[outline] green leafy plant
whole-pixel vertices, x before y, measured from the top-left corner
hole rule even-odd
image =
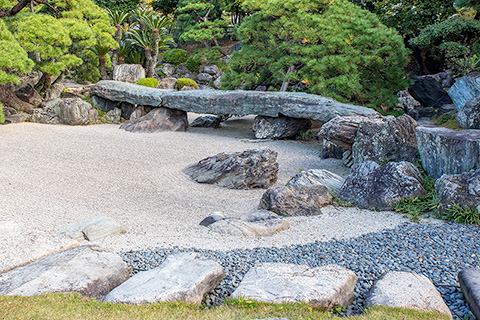
[[[3,105],[4,104],[0,103],[0,124],[4,123],[5,119],[3,111]]]
[[[176,82],[177,89],[180,90],[184,87],[187,86],[194,87],[197,89],[198,89],[198,85],[194,80],[187,78],[178,78]]]
[[[480,225],[480,216],[476,208],[465,208],[455,203],[449,208],[445,210],[447,211],[441,216],[445,220],[457,223],[472,224]]]
[[[137,84],[140,85],[154,88],[158,86],[158,80],[154,78],[144,78],[139,80],[138,79]]]
[[[197,55],[195,55],[193,56],[188,58],[184,64],[187,69],[192,72],[198,72],[198,71],[200,67],[203,63],[203,61],[201,57]]]
[[[461,130],[465,129],[461,127],[459,123],[456,119],[454,115],[450,113],[445,113],[438,117],[431,120],[431,122],[435,123],[436,125],[448,128],[454,130]]]
[[[345,201],[339,198],[337,194],[335,193],[333,189],[332,190],[331,188],[330,193],[332,197],[332,205],[336,206],[337,208],[338,206],[345,207],[354,207],[353,201]]]
[[[177,66],[182,63],[186,62],[189,57],[187,50],[179,49],[166,50],[163,56],[163,60],[165,63],[169,63],[174,65]]]

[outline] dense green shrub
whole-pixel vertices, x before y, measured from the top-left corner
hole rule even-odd
[[[141,85],[154,88],[158,86],[158,80],[154,78],[144,78],[137,81],[138,86],[139,85]]]
[[[176,82],[177,89],[180,90],[185,86],[189,86],[194,87],[197,89],[198,89],[198,85],[194,80],[187,78],[178,78]]]
[[[184,64],[187,69],[192,72],[198,72],[198,71],[200,67],[203,63],[203,61],[201,57],[197,55],[195,55],[193,56],[188,58]]]
[[[3,106],[1,102],[0,105],[0,124],[4,123],[5,120],[3,110]]]
[[[407,62],[408,52],[404,45],[403,40],[394,30],[383,25],[375,15],[345,0],[269,0],[260,2],[253,0],[245,0],[244,5],[256,13],[244,19],[238,32],[243,44],[241,50],[234,53],[228,66],[233,70],[222,77],[222,88],[227,89],[243,88],[254,89],[260,84],[279,91],[282,84],[289,83],[294,90],[314,93],[334,98],[341,101],[376,107],[394,107],[397,101],[394,92],[409,86],[403,69]]]
[[[140,0],[94,0],[97,5],[103,8],[113,10],[128,11],[136,9],[139,6]]]
[[[189,56],[187,51],[182,49],[172,49],[165,52],[162,59],[164,62],[172,64],[176,66],[185,62],[186,62]]]

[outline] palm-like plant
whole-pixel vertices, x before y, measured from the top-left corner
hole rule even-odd
[[[115,34],[115,39],[116,41],[119,45],[123,35],[122,26],[132,14],[128,12],[123,12],[119,10],[114,10],[106,9],[107,12],[110,18],[116,29]],[[114,49],[113,52],[112,62],[112,66],[113,68],[117,64],[119,55],[118,50],[119,49]]]
[[[150,29],[152,33],[153,46],[152,57],[152,61],[151,65],[147,69],[147,74],[153,74],[158,61],[159,50],[163,50],[168,49],[168,44],[174,44],[172,37],[168,36],[166,31],[166,27],[173,25],[173,20],[169,17],[154,14],[152,15],[145,15],[139,20],[144,23],[148,29]]]
[[[470,16],[471,18],[478,19],[480,18],[480,0],[455,0],[454,2],[456,7],[459,9],[459,13],[463,16],[466,17]]]
[[[129,38],[127,40],[130,45],[136,46],[143,49],[144,51],[146,61],[147,77],[152,77],[153,75],[148,72],[150,68],[149,67],[152,63],[152,58],[153,38],[151,33],[147,31],[139,29],[133,29],[128,34]]]

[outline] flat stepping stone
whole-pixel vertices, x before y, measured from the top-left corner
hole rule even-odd
[[[56,253],[40,259],[24,267],[20,267],[0,275],[0,295],[8,295],[31,296],[60,292],[76,292],[82,295],[93,298],[101,298],[111,290],[129,278],[129,269],[126,263],[116,253],[101,251],[87,246],[83,246]]]
[[[355,273],[347,269],[337,265],[330,265],[313,268],[304,265],[300,265],[277,263],[261,263],[250,269],[245,276],[236,290],[232,295],[232,298],[243,298],[255,300],[261,302],[281,303],[288,302],[294,303],[301,302],[305,302],[313,306],[327,310],[334,308],[348,305],[353,301],[354,295],[354,290],[357,280]]]
[[[10,220],[0,218],[0,274],[8,271],[20,266],[23,266],[50,254],[70,248],[80,245],[77,241],[60,235],[47,233]]]
[[[431,281],[426,277],[422,275],[413,273],[395,271],[386,273],[374,283],[368,295],[365,303],[367,307],[375,306],[382,305],[380,306],[399,307],[413,309],[429,312],[438,312],[446,315],[452,318],[452,314],[439,293]]]
[[[123,231],[123,227],[114,219],[110,217],[101,216],[80,221],[68,226],[65,228],[58,231],[57,233],[69,237],[78,241],[86,240],[90,241],[94,241],[111,235],[120,233]]]
[[[152,303],[163,301],[183,301],[188,303],[199,304],[202,302],[204,295],[216,287],[222,281],[225,276],[224,270],[218,262],[202,258],[196,253],[182,253],[168,256],[166,260],[158,267],[150,270],[138,273],[108,294],[104,300],[105,302],[133,304]]]
[[[480,319],[480,268],[471,268],[460,271],[458,275],[458,279],[464,296],[468,303],[473,313],[477,319]]]

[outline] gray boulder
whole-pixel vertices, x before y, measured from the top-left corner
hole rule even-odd
[[[79,98],[66,98],[64,99],[57,99],[58,103],[54,104],[53,110],[64,123],[70,125],[84,125],[89,124],[91,115],[90,116],[90,111],[92,108],[91,104]]]
[[[333,158],[342,159],[343,155],[346,151],[351,151],[360,122],[364,121],[367,117],[359,116],[351,116],[341,117],[339,116],[329,121],[322,126],[318,134],[318,138],[323,141],[322,158]]]
[[[103,251],[98,249],[84,246],[71,249],[50,255],[40,259],[24,267],[20,267],[0,275],[0,295],[8,295],[31,296],[60,292],[75,292],[91,298],[100,298],[129,278],[129,269],[126,263],[116,253]]]
[[[195,120],[190,123],[190,127],[206,127],[217,128],[220,126],[220,122],[216,116],[202,116],[195,119]]]
[[[480,131],[471,129],[467,130],[457,131],[445,128],[438,128],[416,127],[416,134],[419,152],[423,167],[430,177],[435,179],[440,177],[444,174],[456,174],[466,172],[472,169],[480,167]]]
[[[400,202],[401,199],[407,198],[411,199],[424,196],[426,192],[422,186],[423,180],[419,171],[414,165],[408,162],[390,162],[382,166],[372,161],[367,161],[357,165],[354,165],[350,174],[346,179],[338,194],[339,198],[345,201],[350,201],[359,207],[364,209],[391,210],[393,204]]]
[[[323,185],[312,185],[308,186],[300,185],[291,185],[267,190],[263,195],[260,201],[259,208],[269,210],[283,216],[310,216],[322,214],[321,208],[331,203],[332,197],[327,187]]]
[[[207,64],[204,68],[203,66],[202,72],[205,73],[210,74],[208,75],[214,76],[220,72],[220,70],[216,65],[212,64],[208,65]]]
[[[122,111],[120,108],[116,107],[114,109],[107,112],[104,116],[104,118],[111,122],[115,123],[119,123],[121,119]]]
[[[302,171],[298,173],[289,180],[286,185],[288,186],[293,185],[301,185],[305,186],[318,185],[324,185],[329,190],[333,190],[336,192],[340,189],[345,181],[345,179],[338,175],[327,170],[321,169],[309,169],[311,170]]]
[[[217,89],[219,89],[221,86],[221,78],[216,79],[213,83],[213,87]]]
[[[355,273],[343,267],[336,265],[329,265],[313,268],[304,265],[300,265],[277,263],[261,263],[250,269],[245,276],[238,287],[232,295],[232,298],[243,298],[255,300],[260,302],[279,303],[298,303],[303,302],[328,311],[337,307],[347,306],[353,301],[354,295],[354,290],[357,280]]]
[[[118,101],[112,101],[92,94],[91,99],[94,107],[99,109],[105,112],[112,110],[117,107],[122,103]]]
[[[477,319],[480,319],[480,268],[470,268],[459,271],[458,278],[462,292],[470,307],[470,308]]]
[[[196,182],[214,184],[223,187],[234,189],[268,188],[275,183],[277,179],[278,165],[276,161],[277,153],[268,149],[264,150],[247,150],[241,153],[221,153],[211,157],[206,158],[191,166],[187,167],[184,171],[188,176]]]
[[[146,115],[130,122],[122,124],[120,128],[130,132],[143,133],[149,133],[167,131],[186,131],[188,127],[188,121],[186,112],[164,108],[155,108]]]
[[[305,131],[311,128],[311,121],[308,119],[300,119],[282,116],[276,117],[257,116],[254,121],[253,130],[257,139],[279,139],[294,138],[300,134],[300,132]]]
[[[446,104],[452,104],[452,101],[448,94],[434,78],[427,75],[428,76],[415,77],[414,82],[408,89],[409,93],[426,108],[430,108],[437,109]]]
[[[472,129],[480,129],[480,97],[471,100],[467,102],[463,108],[456,113],[456,118],[459,123],[463,128]]]
[[[141,79],[145,78],[145,72],[144,68],[140,65],[136,64],[121,64],[115,66],[113,73],[113,80],[116,81],[135,83]]]
[[[37,107],[41,104],[43,100],[41,96],[34,88],[29,86],[25,86],[15,91],[15,95],[21,100],[34,106]]]
[[[223,220],[227,218],[220,212],[214,212],[214,213],[203,219],[199,224],[199,225],[207,227],[221,220]]]
[[[121,102],[118,106],[121,110],[121,117],[125,119],[130,119],[131,115],[135,110],[137,106],[126,102]]]
[[[168,256],[166,260],[158,267],[147,271],[140,272],[133,276],[128,280],[110,292],[104,299],[105,302],[133,304],[152,303],[163,301],[182,301],[195,304],[200,304],[204,295],[216,287],[225,277],[225,273],[221,265],[215,261],[202,258],[196,253],[182,253]]]
[[[62,122],[61,120],[56,113],[48,109],[35,108],[37,109],[32,109],[32,113],[27,116],[28,122],[47,124],[61,124]]]
[[[101,216],[80,221],[70,225],[58,231],[57,233],[69,237],[78,241],[84,240],[93,241],[103,238],[107,236],[120,233],[123,231],[123,227],[114,219],[110,217]]]
[[[62,91],[63,93],[64,85],[61,83],[53,83],[47,91],[46,90],[45,96],[45,100],[48,101],[56,99],[61,97]]]
[[[209,82],[213,80],[213,78],[210,74],[206,73],[199,73],[196,78],[197,83],[202,84],[209,84]]]
[[[431,281],[423,275],[404,272],[388,272],[375,282],[367,296],[365,303],[367,307],[376,306],[380,306],[399,307],[429,312],[438,312],[452,318],[452,314],[439,293]]]
[[[403,109],[405,113],[412,117],[412,118],[417,120],[422,117],[431,117],[432,115],[423,111],[426,109],[421,105],[421,103],[416,100],[410,94],[407,90],[400,90],[396,95],[399,100],[397,107]]]
[[[159,68],[160,68],[160,71],[164,73],[166,77],[171,76],[175,73],[175,66],[173,64],[167,63],[162,63]]]
[[[480,96],[480,72],[472,72],[458,79],[449,90],[448,93],[458,111],[462,110],[467,102]]]
[[[177,79],[173,77],[167,77],[160,80],[158,85],[157,86],[158,89],[166,89],[171,90],[175,88],[176,83]]]
[[[466,208],[477,208],[480,204],[480,169],[465,173],[453,175],[444,174],[435,182],[435,196],[439,199],[442,211],[452,207],[454,203]]]
[[[175,68],[175,74],[179,76],[184,76],[189,73],[189,70],[184,66],[186,65],[181,64],[179,65]]]
[[[129,120],[132,121],[144,116],[154,109],[151,107],[137,106],[130,115]]]
[[[9,116],[5,116],[4,119],[4,123],[2,124],[7,124],[20,123],[24,122],[28,119],[29,119],[28,115],[21,113],[19,114],[14,114]],[[34,110],[36,109],[31,109]]]

